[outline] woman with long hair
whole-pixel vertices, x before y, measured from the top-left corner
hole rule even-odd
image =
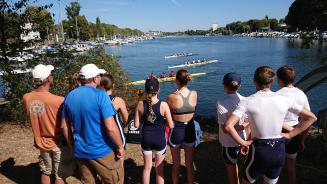
[[[145,86],[145,90],[147,94],[147,100],[139,101],[135,111],[134,122],[136,127],[140,127],[140,120],[143,120],[142,137],[141,146],[143,151],[144,165],[142,177],[142,183],[146,184],[150,183],[150,176],[152,165],[152,152],[154,149],[155,157],[156,182],[156,184],[164,184],[164,161],[166,150],[167,143],[166,139],[165,130],[165,118],[170,129],[174,127],[168,104],[158,99],[159,85],[159,81],[155,78],[151,78],[146,80]]]
[[[193,165],[194,153],[194,147],[196,138],[195,131],[194,121],[193,119],[197,102],[197,92],[192,90],[188,89],[187,84],[191,79],[191,75],[186,69],[182,69],[177,72],[176,77],[177,91],[173,93],[168,96],[167,102],[169,106],[172,111],[172,116],[174,123],[174,127],[171,131],[169,137],[169,143],[171,147],[171,152],[173,161],[172,174],[172,178],[173,184],[177,184],[179,181],[179,174],[180,162],[181,158],[180,153],[181,148],[184,148],[185,152],[185,163],[187,171],[187,179],[188,183],[193,183],[194,179],[194,169]]]
[[[105,90],[111,100],[114,107],[117,112],[116,116],[115,114],[115,119],[117,123],[119,129],[121,133],[122,139],[124,145],[124,147],[126,143],[124,134],[123,127],[127,125],[128,123],[128,118],[129,114],[127,109],[125,101],[121,98],[113,95],[113,91],[115,86],[114,79],[111,74],[104,74],[101,76],[100,87],[101,89]]]

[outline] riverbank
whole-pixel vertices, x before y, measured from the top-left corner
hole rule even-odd
[[[38,167],[38,150],[33,147],[33,135],[30,127],[26,127],[19,124],[11,123],[2,123],[0,126],[0,161],[1,165],[0,172],[0,183],[4,184],[19,183],[31,183],[35,184],[39,183],[40,173]],[[196,183],[204,184],[217,183],[226,183],[226,174],[221,156],[221,148],[218,142],[217,127],[213,119],[207,119],[203,117],[199,119],[203,132],[203,141],[196,150],[195,160],[194,164],[196,171]],[[305,184],[309,183],[322,184],[327,182],[327,158],[324,156],[327,150],[323,151],[317,137],[317,129],[312,129],[309,138],[306,143],[307,147],[305,151],[299,154],[299,160],[297,166],[298,175],[297,178],[299,184]],[[143,160],[140,145],[128,144],[125,159],[125,183],[132,184],[141,183],[141,176]],[[170,173],[172,164],[169,147],[168,149],[166,159],[165,173],[166,183],[171,183]],[[75,175],[67,179],[67,184],[81,184]],[[181,183],[185,183],[185,167],[182,163]],[[152,178],[154,182],[154,172],[152,172]]]

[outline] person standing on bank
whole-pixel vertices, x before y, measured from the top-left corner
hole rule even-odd
[[[223,98],[217,102],[217,116],[219,127],[219,141],[222,146],[222,153],[226,168],[227,172],[228,184],[239,184],[237,161],[238,155],[240,151],[240,145],[234,141],[226,131],[225,128],[227,119],[232,113],[236,108],[238,104],[244,97],[240,95],[237,91],[238,91],[241,85],[241,77],[237,73],[231,72],[233,73],[228,73],[224,76],[223,80],[224,90],[227,95]],[[245,120],[245,116],[240,118],[238,123],[235,127],[239,134],[242,139],[246,140],[246,133],[244,129],[249,124],[244,122]]]
[[[143,150],[144,164],[142,179],[143,184],[150,184],[150,176],[152,165],[152,150],[155,150],[155,159],[156,181],[157,184],[164,184],[164,161],[166,150],[167,143],[166,139],[165,128],[165,121],[167,121],[168,127],[173,128],[173,123],[168,104],[158,99],[159,86],[159,82],[156,78],[146,79],[145,90],[147,94],[147,101],[140,101],[136,107],[134,119],[135,127],[140,127],[140,120],[143,119],[142,137],[141,146]]]
[[[114,79],[111,74],[104,74],[101,76],[100,89],[101,89],[105,90],[110,99],[111,100],[114,107],[117,112],[116,116],[115,114],[115,119],[117,123],[117,125],[120,131],[123,143],[124,147],[126,143],[124,132],[124,127],[128,124],[128,120],[129,114],[126,105],[125,101],[121,98],[113,95],[113,91],[115,86]]]
[[[100,75],[103,71],[93,64],[86,64],[81,69],[79,74],[81,86],[69,92],[65,98],[62,113],[62,126],[65,137],[71,144],[69,128],[71,122],[73,129],[72,135],[74,147],[73,154],[77,159],[77,161],[81,174],[82,183],[89,184],[94,184],[97,173],[99,175],[103,183],[110,184],[122,183],[123,179],[123,175],[122,158],[124,154],[124,150],[123,145],[117,125],[114,119],[116,112],[107,94],[102,90],[96,88],[100,83],[101,78]]]
[[[289,139],[297,135],[305,130],[317,119],[315,115],[293,101],[287,98],[277,94],[271,91],[270,88],[275,76],[275,72],[268,66],[262,66],[257,68],[254,75],[254,82],[256,89],[256,93],[240,101],[236,109],[228,119],[226,123],[226,130],[236,142],[242,146],[249,147],[249,152],[244,167],[244,173],[243,183],[254,183],[258,178],[263,176],[265,183],[273,184],[277,182],[282,168],[285,161],[285,138]],[[244,115],[246,113],[248,117],[251,130],[251,136],[250,140],[245,140],[241,138],[234,127]],[[282,127],[285,126],[284,119],[289,110],[302,118],[302,123],[291,131],[287,133],[282,133]]]
[[[282,88],[275,93],[286,97],[294,101],[299,105],[308,110],[310,110],[309,103],[307,97],[303,91],[293,86],[293,83],[295,79],[295,72],[293,68],[289,66],[283,66],[277,70],[278,85]],[[287,184],[296,184],[296,159],[298,151],[301,149],[300,147],[304,148],[305,135],[298,135],[291,139],[290,139],[286,145],[286,160],[285,167],[287,179]],[[298,126],[299,122],[299,116],[291,112],[288,112],[285,118],[284,122],[286,122],[290,127],[294,127]],[[308,133],[306,130],[304,134]],[[287,132],[291,130],[285,130]]]
[[[42,173],[41,176],[41,184],[50,184],[51,180],[50,175],[54,174],[56,178],[55,181],[56,184],[63,184],[67,173],[63,173],[63,169],[64,149],[62,142],[64,138],[59,127],[60,119],[58,119],[58,113],[61,105],[62,105],[64,98],[60,96],[56,96],[48,91],[53,83],[53,77],[50,72],[55,68],[51,65],[47,65],[39,64],[32,69],[32,74],[35,86],[35,88],[32,92],[26,93],[23,97],[23,101],[28,120],[31,125],[34,137],[35,146],[40,150],[39,165]]]
[[[179,174],[180,162],[181,158],[180,153],[181,147],[183,147],[185,151],[185,163],[187,171],[187,182],[190,184],[194,182],[194,169],[193,165],[194,153],[194,147],[196,138],[195,131],[194,121],[193,119],[197,102],[197,92],[189,90],[187,86],[188,83],[191,79],[191,75],[186,69],[182,69],[177,72],[176,77],[177,91],[173,93],[168,96],[167,102],[169,106],[172,111],[174,124],[175,127],[170,131],[169,139],[169,143],[171,147],[171,152],[173,161],[172,172],[172,178],[173,184],[179,184]]]

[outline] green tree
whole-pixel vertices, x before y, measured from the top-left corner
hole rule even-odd
[[[70,21],[75,21],[75,17],[79,16],[80,14],[81,5],[77,2],[71,2],[70,5],[66,6],[65,11],[66,9],[67,19]]]
[[[5,107],[4,110],[7,118],[14,119],[18,117],[22,117],[23,111],[22,105],[22,101],[21,97],[27,91],[21,90],[26,88],[28,80],[24,75],[15,74],[15,69],[19,69],[23,70],[27,68],[29,63],[36,62],[28,59],[24,61],[13,59],[12,56],[19,56],[23,52],[25,48],[33,44],[36,40],[23,41],[20,36],[27,33],[32,30],[24,29],[24,25],[31,20],[33,20],[33,16],[26,11],[29,5],[31,4],[29,0],[25,0],[9,1],[1,0],[0,3],[0,55],[1,53],[0,62],[0,68],[2,75],[0,79],[2,83],[1,87],[2,93],[6,99],[10,101]],[[51,4],[37,8],[42,12],[43,9],[51,8]],[[37,1],[33,0],[33,4]],[[1,116],[2,119],[5,116]]]
[[[46,39],[47,37],[52,31],[54,27],[54,21],[51,14],[46,10],[48,9],[43,9],[35,6],[31,6],[26,8],[25,13],[28,18],[28,22],[33,24],[33,29],[40,32],[41,39]]]
[[[97,37],[105,35],[104,34],[104,29],[102,25],[99,17],[97,17],[96,20],[96,32],[97,34],[96,35]]]
[[[304,31],[313,31],[317,29],[322,31],[323,30],[327,30],[327,1],[325,0],[297,0],[292,3],[292,4],[289,9],[289,11],[285,19],[285,22],[294,30],[298,29]]]

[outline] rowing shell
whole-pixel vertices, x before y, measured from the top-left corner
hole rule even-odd
[[[173,58],[182,57],[192,56],[194,54],[192,53],[186,53],[188,54],[179,55],[175,55],[165,56],[165,59]]]
[[[174,81],[175,79],[175,77],[168,77],[164,78],[158,78],[158,80],[160,83],[165,82]],[[147,80],[141,80],[132,82],[128,83],[131,85],[138,85],[145,84],[145,81]],[[206,75],[206,73],[195,73],[191,74],[192,77],[196,77]]]
[[[168,69],[177,68],[187,67],[198,66],[209,64],[218,62],[218,60],[208,60],[210,61],[197,63],[185,64],[172,66],[168,66]]]

